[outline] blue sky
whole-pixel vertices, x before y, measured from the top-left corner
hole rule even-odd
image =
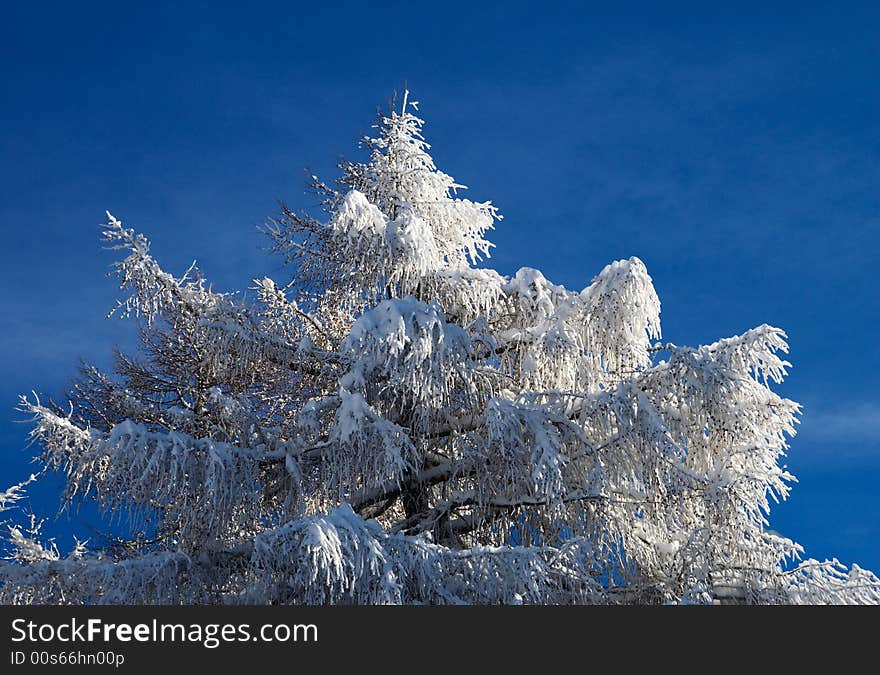
[[[324,8],[280,2],[229,7],[206,3],[88,3],[5,7],[0,39],[3,102],[0,106],[0,277],[5,291],[0,298],[0,471],[7,485],[30,471],[17,395],[32,390],[58,394],[80,357],[105,366],[114,344],[131,344],[132,325],[103,317],[116,297],[114,280],[107,276],[113,257],[97,244],[104,208],[151,236],[157,257],[178,274],[195,258],[218,288],[242,289],[257,275],[284,276],[278,261],[261,252],[256,227],[274,212],[278,197],[297,208],[315,202],[303,189],[305,166],[329,180],[337,156],[357,154],[356,139],[370,127],[375,109],[406,81],[420,103],[438,166],[471,187],[471,198],[492,199],[506,217],[494,234],[493,265],[505,274],[525,265],[541,268],[550,280],[580,289],[610,260],[636,255],[645,260],[663,303],[663,337],[679,344],[706,343],[766,322],[788,331],[794,368],[781,393],[804,403],[804,419],[786,462],[800,480],[789,501],[773,510],[771,525],[804,544],[810,557],[835,557],[880,571],[880,398],[875,383],[880,364],[876,327],[880,308],[875,279],[880,229],[880,88],[876,87],[880,24],[877,10],[837,3],[832,10],[715,9],[703,15],[665,3],[662,10],[633,4],[613,15],[584,3],[500,4],[336,3]],[[63,542],[69,530],[89,526],[88,514],[50,526]],[[56,481],[36,490],[37,508],[54,510]]]

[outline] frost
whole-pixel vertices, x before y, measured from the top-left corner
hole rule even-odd
[[[29,484],[35,481],[38,477],[32,473],[29,478],[9,488],[0,494],[0,512],[11,509],[14,504],[22,499],[25,495],[24,488]]]
[[[802,546],[767,529],[770,506],[788,496],[794,478],[782,465],[801,407],[773,391],[790,369],[785,332],[768,324],[697,348],[661,343],[660,302],[644,263],[634,257],[610,263],[580,292],[569,290],[526,266],[509,278],[483,265],[493,245],[485,237],[501,218],[493,204],[461,198],[464,187],[436,167],[408,94],[400,107],[380,116],[364,162],[344,162],[334,187],[311,177],[326,213],[320,218],[283,209],[264,229],[293,274],[287,282],[257,277],[248,296],[216,292],[194,266],[178,278],[152,258],[148,239],[109,215],[103,237],[122,257],[116,266],[124,296],[114,311],[139,321],[142,345],[137,354],[118,353],[113,374],[84,365],[63,404],[22,398],[43,467],[65,475],[64,508],[94,500],[127,536],[75,544],[70,554],[41,537],[38,518],[21,525],[23,491],[35,476],[0,493],[6,551],[0,566],[0,603],[439,604],[712,603],[880,603],[880,579],[863,568],[802,559]]]
[[[447,409],[473,405],[478,399],[478,376],[472,372],[471,361],[472,347],[470,338],[464,329],[446,321],[439,304],[432,302],[427,305],[410,296],[399,300],[385,300],[359,317],[340,347],[351,364],[350,370],[340,380],[341,386],[352,391],[361,391],[368,402],[413,430],[427,430],[444,418]]]

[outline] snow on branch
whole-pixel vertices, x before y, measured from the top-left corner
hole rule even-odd
[[[579,320],[583,334],[586,357],[587,382],[608,383],[628,373],[647,368],[651,362],[649,352],[650,340],[660,338],[660,302],[644,264],[637,257],[617,261],[605,267],[595,278],[590,286],[580,293],[580,299],[584,304],[583,313]]]
[[[473,357],[471,340],[463,328],[447,322],[439,305],[433,302],[426,304],[409,297],[384,301],[358,318],[342,345],[342,351],[351,362],[350,370],[340,379],[340,385],[351,392],[361,392],[368,403],[415,431],[425,433],[446,419],[449,410],[468,409],[479,405],[480,397],[479,375],[471,368]]]
[[[869,604],[873,605],[880,604],[880,579],[873,573],[854,564],[849,570],[837,560],[821,562],[809,558],[784,575],[789,584],[784,590],[786,595],[776,599],[781,603],[820,605],[829,604],[844,605]]]
[[[190,558],[178,552],[158,552],[118,561],[99,556],[86,556],[79,551],[68,557],[37,560],[26,566],[0,562],[0,604],[38,605],[43,604],[61,605],[106,604],[195,604],[208,601],[201,584],[195,583],[190,572],[192,565]]]
[[[321,365],[315,363],[314,354],[321,356],[320,350],[311,350],[308,342],[292,343],[275,331],[263,329],[255,313],[244,305],[233,301],[229,294],[216,293],[205,286],[205,281],[199,274],[190,279],[194,266],[179,280],[163,270],[149,252],[149,242],[144,236],[124,227],[121,222],[108,213],[109,222],[104,232],[104,239],[112,250],[128,250],[128,256],[115,264],[123,288],[131,289],[132,295],[119,303],[114,311],[120,310],[126,315],[144,316],[149,326],[161,315],[171,326],[183,324],[181,329],[189,332],[188,339],[204,353],[203,360],[211,365],[217,377],[232,380],[249,379],[259,368],[262,360],[309,372],[320,372]],[[298,315],[301,322],[309,317],[301,311]]]
[[[77,427],[71,421],[40,405],[23,401],[23,409],[33,414],[36,425],[32,435],[44,447],[44,460],[50,467],[63,469],[67,476],[66,501],[94,494],[103,508],[113,511],[148,512],[155,509],[161,513],[166,533],[178,535],[193,545],[206,539],[227,534],[241,519],[254,514],[258,500],[258,465],[260,454],[206,438],[197,439],[181,432],[151,429],[127,419],[105,433]]]
[[[364,521],[345,504],[329,513],[300,519],[261,534],[256,538],[251,565],[251,583],[241,600],[248,602],[255,598],[283,603],[296,599],[307,604],[510,604],[588,601],[599,596],[600,584],[591,577],[579,542],[571,542],[562,548],[486,547],[457,551],[433,544],[423,538],[388,534],[373,521]]]
[[[536,498],[547,505],[558,504],[569,487],[565,470],[568,458],[589,447],[578,426],[566,417],[541,407],[492,398],[487,405],[485,429],[485,445],[477,446],[481,463],[473,460],[477,467],[477,485],[481,495],[478,501],[525,496]]]
[[[514,325],[501,332],[502,340],[513,347],[513,360],[526,387],[531,389],[594,390],[612,387],[626,377],[650,365],[650,340],[660,336],[660,303],[644,265],[637,257],[612,263],[604,268],[589,287],[578,294],[551,283],[538,270],[523,268],[502,287],[515,305]]]
[[[650,394],[663,414],[671,431],[687,448],[688,465],[695,470],[703,472],[719,485],[733,489],[743,498],[752,517],[761,519],[769,509],[768,497],[778,499],[787,497],[792,477],[777,462],[788,446],[787,439],[795,435],[795,426],[800,408],[797,404],[779,396],[769,389],[767,380],[780,381],[788,364],[777,356],[776,351],[787,351],[784,333],[767,325],[697,349],[675,348],[668,359],[640,376],[640,386]]]
[[[453,264],[478,261],[483,255],[488,256],[492,244],[483,238],[484,233],[493,227],[493,221],[501,218],[490,202],[477,203],[454,196],[457,191],[464,188],[451,177],[437,169],[428,151],[430,147],[422,134],[423,120],[404,109],[380,118],[378,125],[380,136],[365,140],[372,151],[370,163],[351,174],[353,180],[362,184],[365,193],[383,210],[393,216],[402,205],[409,204],[431,227],[440,255]]]
[[[11,509],[15,503],[21,500],[25,494],[25,487],[35,481],[37,478],[36,474],[31,474],[29,478],[17,484],[12,486],[3,492],[0,492],[0,512]]]
[[[108,222],[103,232],[103,237],[108,249],[128,251],[127,257],[113,265],[121,279],[121,288],[131,290],[133,294],[116,306],[112,313],[120,309],[125,315],[143,316],[149,324],[161,313],[188,312],[196,315],[213,306],[227,304],[228,297],[207,290],[201,277],[190,278],[189,274],[194,270],[194,266],[179,279],[164,271],[149,253],[149,242],[143,234],[138,234],[132,229],[124,228],[122,223],[107,211]]]
[[[351,393],[342,389],[328,448],[322,455],[325,468],[331,478],[329,488],[339,495],[388,481],[400,482],[407,473],[415,470],[421,459],[417,450],[405,429],[383,418],[357,393]]]
[[[514,306],[513,325],[501,333],[501,341],[508,346],[505,358],[517,371],[526,389],[553,389],[572,390],[578,387],[578,365],[583,357],[583,346],[577,331],[569,321],[578,308],[578,297],[560,286],[550,283],[540,271],[530,268],[521,268],[503,287]]]

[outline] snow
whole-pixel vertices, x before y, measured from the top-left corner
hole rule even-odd
[[[340,347],[352,364],[347,373],[340,378],[340,386],[353,392],[360,391],[369,403],[387,409],[400,408],[413,410],[412,428],[428,428],[442,417],[442,410],[450,404],[452,396],[463,397],[465,403],[476,391],[475,376],[468,365],[473,349],[470,338],[463,328],[447,322],[439,304],[433,301],[427,304],[409,297],[383,301],[357,319]]]
[[[369,202],[365,195],[356,190],[351,190],[345,196],[330,221],[330,227],[337,233],[351,240],[362,238],[382,239],[388,226],[388,220],[378,208]]]
[[[766,529],[771,504],[788,496],[794,477],[782,466],[801,408],[773,391],[790,369],[785,332],[767,324],[698,348],[661,344],[660,302],[644,263],[636,257],[611,262],[579,293],[553,283],[539,270],[523,266],[510,278],[482,265],[493,246],[485,237],[501,217],[492,203],[463,199],[463,186],[436,167],[413,103],[405,97],[402,108],[379,117],[376,138],[367,138],[368,161],[344,163],[338,191],[312,177],[328,213],[324,220],[286,210],[266,231],[292,268],[290,283],[254,279],[255,299],[215,292],[194,266],[176,278],[151,257],[149,240],[109,214],[104,241],[123,257],[116,267],[125,296],[114,311],[141,321],[143,348],[135,357],[119,356],[115,375],[84,367],[67,408],[21,399],[44,467],[64,474],[66,508],[90,500],[131,528],[130,537],[110,551],[79,542],[67,556],[40,536],[38,520],[21,526],[19,503],[33,477],[0,493],[9,559],[0,563],[0,602],[149,603],[657,603],[879,603],[880,579],[860,567],[801,559],[801,545]]]

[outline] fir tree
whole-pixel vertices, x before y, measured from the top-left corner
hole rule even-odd
[[[508,277],[485,266],[492,246],[485,236],[501,218],[493,204],[461,198],[463,187],[433,165],[415,103],[406,97],[378,122],[366,162],[344,162],[335,186],[312,179],[327,212],[319,218],[284,208],[265,230],[293,273],[287,284],[255,279],[253,303],[213,291],[194,267],[178,278],[163,270],[150,254],[148,240],[108,214],[104,240],[123,255],[116,267],[127,296],[114,311],[138,319],[143,349],[136,355],[117,353],[114,375],[85,365],[63,406],[23,397],[45,468],[65,473],[67,506],[91,499],[126,525],[130,535],[101,546],[77,545],[69,555],[40,540],[38,526],[8,524],[9,560],[0,565],[0,601],[11,603],[847,603],[880,602],[880,580],[869,571],[801,558],[801,546],[767,529],[770,501],[787,498],[793,477],[780,465],[800,408],[772,391],[789,367],[785,332],[767,325],[693,349],[660,342],[660,303],[645,266],[637,257],[610,263],[580,292],[567,290],[527,267]],[[11,510],[28,481],[0,494],[0,510]]]

